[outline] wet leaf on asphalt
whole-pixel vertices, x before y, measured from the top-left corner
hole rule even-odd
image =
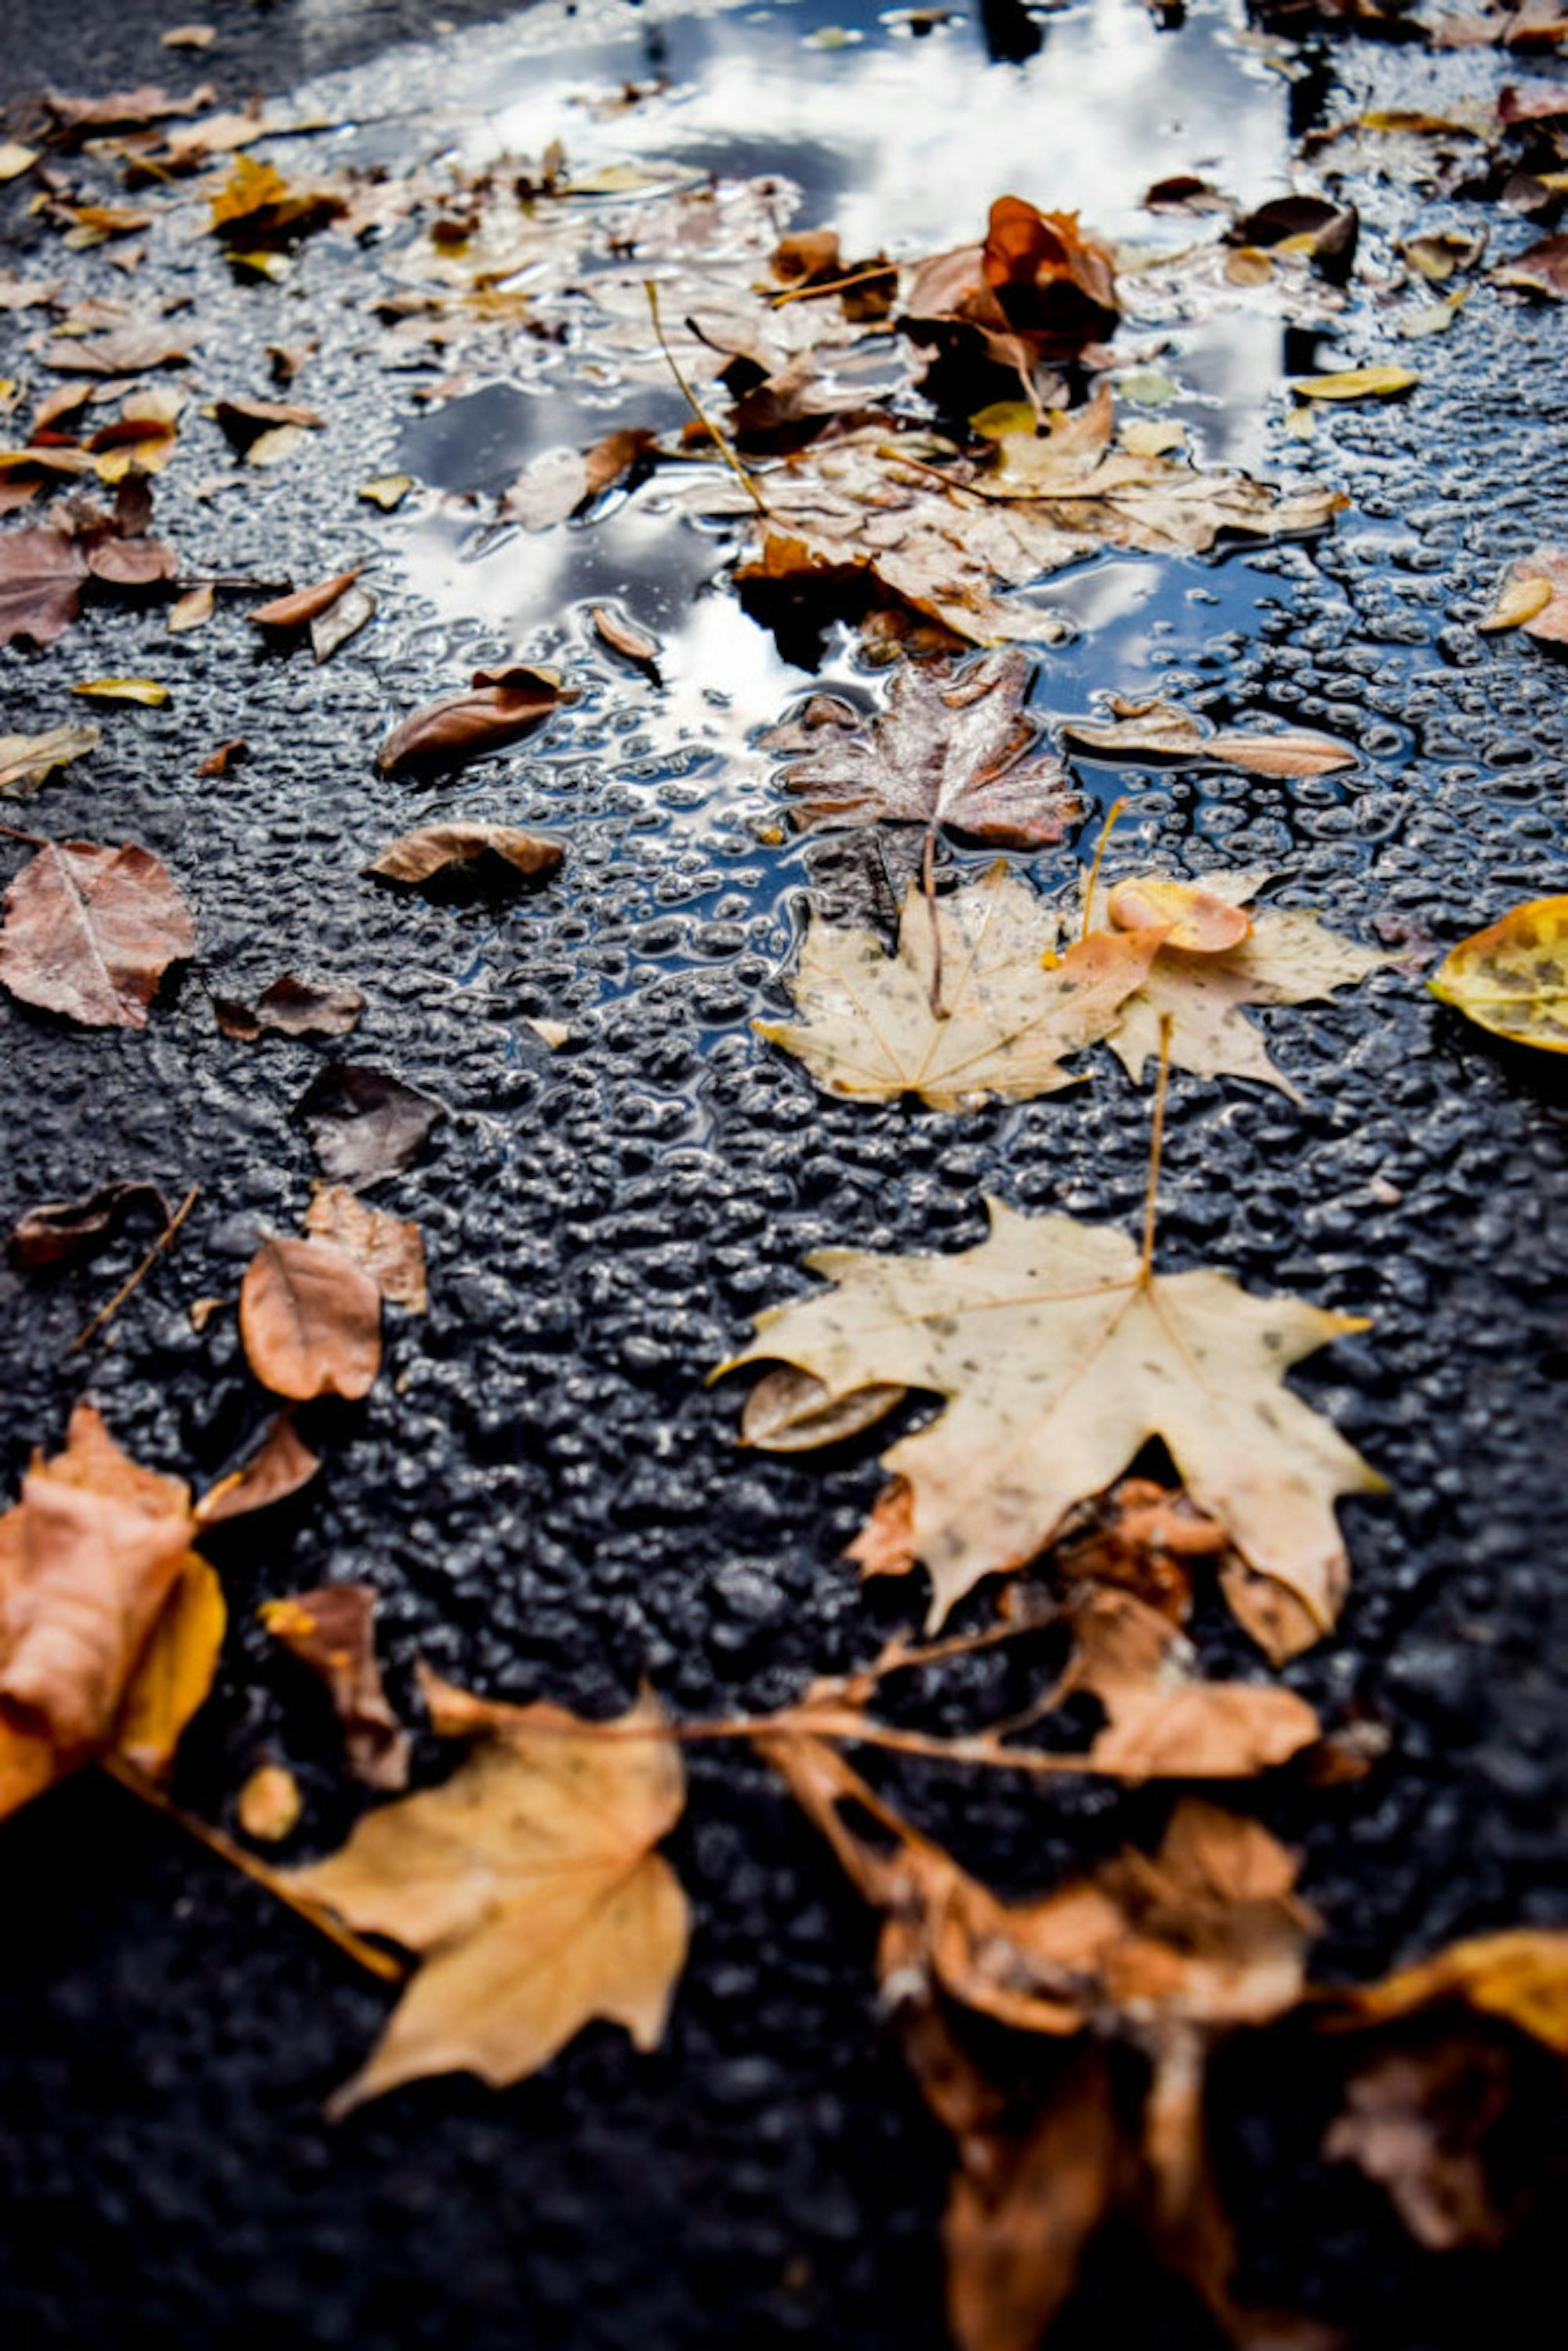
[[[47,843],[24,865],[5,892],[4,925],[0,929],[0,984],[23,1001],[87,1026],[145,1027],[149,1006],[166,968],[193,954],[196,942],[193,919],[165,866],[153,853],[131,844],[114,850],[80,842]]]
[[[1554,1053],[1568,1052],[1568,895],[1527,902],[1451,949],[1428,984],[1434,995],[1483,1029],[1511,1040]]]
[[[343,1251],[320,1241],[274,1236],[264,1242],[247,1268],[239,1294],[239,1329],[247,1361],[256,1379],[274,1393],[298,1402],[329,1395],[352,1400],[364,1396],[373,1384],[381,1364],[381,1292],[363,1267]]]

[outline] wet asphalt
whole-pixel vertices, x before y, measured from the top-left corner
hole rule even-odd
[[[287,1761],[308,1797],[306,1851],[335,1843],[356,1813],[318,1697],[254,1622],[263,1597],[341,1577],[376,1584],[390,1689],[410,1714],[415,1657],[492,1696],[609,1708],[648,1674],[677,1711],[763,1708],[870,1654],[904,1604],[838,1562],[880,1484],[871,1446],[818,1465],[735,1451],[736,1394],[703,1384],[761,1306],[799,1291],[811,1247],[961,1248],[981,1234],[980,1193],[1127,1222],[1143,1196],[1147,1099],[1110,1075],[1072,1101],[966,1118],[833,1102],[748,1035],[799,925],[800,898],[703,758],[674,755],[625,677],[592,662],[570,614],[529,642],[575,665],[585,697],[549,737],[433,793],[377,781],[371,755],[387,724],[497,644],[400,568],[405,542],[352,493],[409,444],[409,402],[329,334],[308,386],[335,427],[302,468],[204,504],[170,478],[158,517],[192,566],[304,580],[367,559],[384,614],[325,669],[256,648],[236,611],[176,643],[157,611],[97,605],[53,655],[0,654],[7,728],[53,723],[61,677],[153,674],[176,684],[166,710],[106,715],[106,748],[15,818],[63,837],[137,839],[166,858],[196,911],[202,952],[141,1035],[69,1029],[5,1003],[1,1220],[121,1175],[202,1191],[182,1244],[90,1351],[69,1341],[140,1253],[131,1239],[63,1280],[0,1279],[7,1487],[88,1393],[136,1457],[205,1483],[237,1459],[266,1416],[225,1312],[193,1330],[192,1301],[232,1294],[261,1228],[297,1224],[315,1170],[295,1108],[329,1047],[222,1038],[207,1003],[297,968],[354,979],[370,1001],[349,1057],[393,1070],[448,1107],[420,1163],[371,1196],[423,1227],[434,1266],[429,1317],[390,1316],[385,1371],[365,1405],[317,1414],[329,1468],[299,1502],[214,1541],[234,1617],[221,1682],[181,1757],[181,1798],[220,1821],[255,1762]],[[109,1786],[83,1780],[5,1824],[0,1961],[0,2315],[17,2351],[176,2341],[198,2351],[751,2346],[936,2351],[944,2155],[875,2010],[871,1925],[760,1763],[697,1750],[674,1854],[697,1927],[666,2043],[650,2058],[595,2027],[539,2077],[497,2096],[462,2078],[414,2085],[329,2129],[319,2108],[374,2035],[386,2001],[295,1919]],[[1494,1045],[1393,973],[1336,1002],[1267,1020],[1304,1108],[1239,1084],[1173,1081],[1161,1248],[1171,1269],[1205,1263],[1372,1320],[1298,1383],[1392,1481],[1388,1499],[1346,1509],[1354,1593],[1337,1634],[1285,1675],[1332,1722],[1377,1725],[1388,1752],[1365,1780],[1323,1791],[1282,1777],[1240,1795],[1302,1853],[1321,1976],[1368,1976],[1467,1932],[1568,1922],[1562,1825],[1568,1762],[1568,1562],[1563,1535],[1568,1085],[1556,1061]],[[1180,860],[1272,864],[1281,902],[1314,904],[1356,936],[1442,946],[1563,880],[1564,668],[1546,649],[1476,632],[1505,561],[1564,532],[1562,317],[1478,300],[1462,330],[1422,344],[1420,398],[1334,419],[1332,464],[1354,507],[1322,541],[1179,570],[1220,605],[1145,648],[1146,674],[1219,716],[1260,709],[1354,738],[1363,766],[1318,786],[1134,778],[1144,843]],[[1332,2093],[1320,2062],[1286,2044],[1234,2070],[1218,2126],[1256,2292],[1328,2314],[1388,2351],[1437,2351],[1496,2325],[1494,2273],[1475,2256],[1420,2262],[1365,2183],[1315,2153]],[[935,1771],[878,1776],[920,1822],[1007,1892],[1040,1888],[1160,1823],[1171,1792],[1066,1785],[1047,1797]],[[224,0],[219,48],[193,68],[229,96],[363,62],[365,96],[440,81],[440,59],[389,47],[427,30],[422,9],[246,8]],[[563,880],[508,911],[391,898],[359,870],[405,823],[457,812],[557,828],[570,843]],[[10,0],[5,89],[166,78],[165,7],[60,12]],[[1055,2344],[1207,2345],[1204,2325],[1132,2246],[1109,2243]],[[299,293],[220,284],[196,256],[203,380],[262,389],[263,345],[287,337]],[[1323,68],[1334,113],[1419,94],[1422,60],[1350,47]],[[1208,1671],[1257,1672],[1256,1656],[1209,1602],[1194,1627]],[[1013,1693],[1006,1667],[928,1698],[932,1724]],[[214,743],[244,735],[251,755],[218,784],[193,775]],[[1369,180],[1355,190],[1370,225],[1395,221],[1403,193]],[[542,1015],[574,1029],[553,1054],[526,1025]],[[325,249],[302,283],[331,303]],[[47,247],[11,214],[29,269]],[[1549,2339],[1527,2303],[1514,2340]]]

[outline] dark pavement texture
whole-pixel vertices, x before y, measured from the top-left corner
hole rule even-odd
[[[677,1711],[762,1708],[869,1654],[905,1602],[836,1563],[879,1486],[872,1448],[824,1467],[736,1452],[736,1393],[702,1381],[821,1244],[957,1248],[980,1237],[980,1191],[1104,1220],[1135,1218],[1144,1184],[1148,1097],[1104,1074],[1072,1106],[945,1118],[832,1102],[747,1034],[800,916],[756,841],[718,807],[684,827],[681,775],[601,676],[549,741],[431,797],[376,782],[369,756],[389,716],[441,690],[476,650],[409,606],[384,560],[375,580],[402,636],[394,680],[371,632],[322,670],[256,651],[235,615],[176,645],[156,611],[90,610],[71,637],[70,674],[174,676],[167,712],[114,714],[108,755],[57,779],[22,819],[62,837],[137,839],[166,857],[198,910],[204,974],[236,996],[292,967],[353,977],[371,1001],[350,1057],[392,1068],[451,1107],[421,1164],[372,1196],[423,1228],[434,1266],[429,1320],[392,1319],[385,1373],[362,1409],[318,1416],[329,1468],[298,1505],[215,1546],[234,1613],[229,1659],[181,1765],[181,1796],[214,1819],[264,1755],[296,1770],[322,1848],[353,1817],[322,1707],[254,1622],[263,1597],[339,1577],[374,1581],[393,1698],[410,1710],[414,1658],[493,1696],[606,1708],[649,1674]],[[697,1750],[674,1854],[698,1923],[666,2046],[650,2059],[596,2027],[537,2079],[497,2096],[462,2078],[415,2085],[329,2129],[319,2108],[375,2034],[386,2001],[295,1919],[106,1784],[70,1785],[0,1832],[1,2325],[8,2351],[352,2346],[354,2351],[937,2349],[944,2153],[874,2011],[871,1925],[760,1763]],[[1340,1631],[1285,1677],[1334,1721],[1370,1718],[1392,1743],[1368,1780],[1324,1793],[1271,1782],[1242,1796],[1302,1852],[1322,1975],[1369,1975],[1469,1931],[1568,1921],[1563,1424],[1568,1370],[1568,1094],[1559,1063],[1496,1047],[1397,976],[1267,1024],[1306,1108],[1240,1085],[1173,1083],[1162,1252],[1374,1319],[1299,1383],[1391,1479],[1390,1498],[1345,1511],[1355,1583]],[[1319,786],[1138,780],[1138,808],[1172,856],[1263,862],[1358,937],[1388,914],[1439,946],[1563,880],[1563,668],[1539,646],[1476,633],[1501,564],[1563,529],[1562,320],[1477,306],[1464,330],[1421,346],[1422,399],[1341,420],[1333,463],[1355,507],[1321,544],[1249,559],[1262,627],[1187,638],[1163,681],[1219,715],[1260,709],[1352,735],[1366,764]],[[140,1035],[89,1034],[0,1007],[8,1140],[0,1219],[124,1173],[203,1192],[183,1244],[85,1360],[68,1343],[138,1254],[130,1242],[60,1283],[3,1277],[6,1488],[87,1391],[136,1458],[206,1482],[231,1464],[265,1416],[226,1314],[193,1332],[191,1300],[234,1290],[261,1223],[296,1224],[314,1170],[292,1109],[322,1059],[308,1044],[223,1040],[193,973]],[[1284,2043],[1230,2081],[1222,2140],[1259,2290],[1349,2319],[1379,2351],[1455,2351],[1499,2325],[1492,2272],[1474,2258],[1420,2262],[1366,2184],[1315,2155],[1331,2087],[1321,2060]],[[159,518],[191,562],[306,580],[388,549],[353,485],[397,455],[400,392],[328,339],[308,396],[356,420],[351,446],[206,507],[170,482]],[[96,89],[191,68],[231,93],[287,85],[304,57],[291,15],[225,5],[59,12],[10,0],[6,81]],[[1005,1891],[1042,1887],[1162,1820],[1170,1794],[1068,1786],[1046,1798],[937,1771],[882,1777],[919,1820]],[[365,859],[427,810],[560,826],[572,843],[564,878],[507,915],[389,898],[357,878]],[[1056,2345],[1198,2351],[1203,2324],[1130,2246],[1109,2243]],[[290,297],[192,278],[235,381],[288,324]],[[0,655],[9,728],[50,723],[49,663]],[[351,12],[314,71],[421,28],[408,7]],[[224,48],[170,67],[151,36],[183,12],[220,25]],[[1211,1605],[1196,1627],[1207,1670],[1254,1672],[1256,1656]],[[1341,104],[1391,102],[1385,54],[1340,57]],[[253,756],[217,787],[191,780],[213,744],[245,733]],[[554,1056],[523,1025],[538,1014],[572,1019],[579,1038]],[[1549,2314],[1525,2304],[1511,2341],[1545,2344]],[[302,269],[329,306],[335,264],[323,247]],[[1182,572],[1230,594],[1237,564]]]

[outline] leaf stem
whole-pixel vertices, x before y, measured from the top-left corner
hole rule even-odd
[[[935,886],[935,860],[936,823],[934,818],[926,829],[922,857],[922,884],[930,923],[933,961],[929,993],[930,1006],[934,1019],[945,1018],[942,1001],[943,963],[943,942]]]
[[[1168,1011],[1160,1015],[1160,1058],[1152,1122],[1149,1163],[1138,1280],[1139,1288],[1147,1287],[1152,1278],[1157,1206],[1170,1063],[1170,1055],[1173,1018]]]
[[[1094,896],[1101,867],[1113,829],[1119,819],[1124,812],[1128,804],[1125,797],[1118,797],[1107,810],[1100,831],[1084,893],[1080,939],[1081,943],[1091,935]]]
[[[875,280],[893,278],[896,289],[897,266],[886,262],[868,266],[835,279],[808,284],[772,294],[769,298],[771,308],[777,309],[800,300],[824,298]]]
[[[177,1824],[201,1844],[227,1862],[321,1932],[357,1964],[387,1981],[402,1982],[407,1971],[398,1959],[369,1943],[295,1891],[285,1876],[237,1845],[220,1831],[173,1802],[155,1782],[122,1755],[109,1750],[99,1758],[99,1768],[119,1784]]]
[[[722,459],[739,481],[759,516],[768,519],[769,511],[752,477],[718,427],[706,413],[683,373],[665,336],[660,314],[657,285],[651,278],[643,281],[655,337],[681,393],[713,442]]]
[[[131,1276],[73,1340],[68,1353],[74,1353],[85,1346],[119,1310],[141,1282],[161,1253],[170,1245],[195,1203],[201,1186],[193,1183],[183,1200]]]

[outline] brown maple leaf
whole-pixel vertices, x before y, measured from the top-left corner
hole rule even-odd
[[[1031,758],[1040,730],[1024,711],[1034,667],[1025,656],[1011,651],[990,654],[959,671],[937,664],[901,667],[886,710],[861,726],[848,705],[817,695],[798,720],[763,738],[765,747],[810,753],[782,770],[781,782],[799,802],[791,813],[800,829],[849,826],[878,821],[946,828],[974,840],[1028,849],[1056,841],[1078,807],[1063,767],[1051,756]]]

